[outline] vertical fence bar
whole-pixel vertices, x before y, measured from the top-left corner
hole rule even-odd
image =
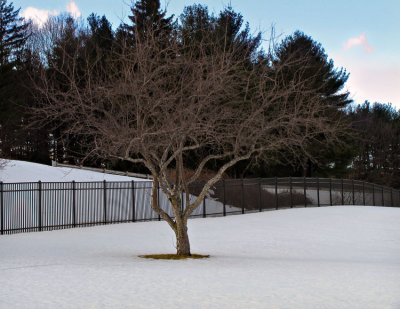
[[[157,206],[159,210],[160,208],[160,186],[158,181],[157,183],[158,186],[157,191]],[[183,196],[183,191],[181,194],[181,209],[183,213],[183,206],[184,208],[183,201],[184,201]],[[158,212],[158,221],[161,221],[161,216]]]
[[[320,188],[319,177],[316,178],[317,184],[317,204],[319,208],[320,206]]]
[[[104,224],[107,224],[107,193],[106,180],[104,180],[103,183],[103,198],[104,214]]]
[[[373,193],[372,191],[373,195],[373,206],[375,206],[375,187],[373,183],[372,185],[372,189]]]
[[[39,231],[42,231],[42,193],[41,195],[42,187],[42,182],[40,181],[38,181],[38,225]]]
[[[277,211],[279,207],[278,202],[279,202],[278,197],[278,180],[276,176],[275,178],[275,197],[276,209]]]
[[[329,178],[329,192],[330,206],[334,205],[333,204],[332,199],[332,180],[333,179]]]
[[[75,181],[72,181],[72,214],[73,226],[76,227],[76,192]]]
[[[225,179],[222,180],[223,190],[223,216],[226,216],[226,192]]]
[[[135,222],[136,220],[136,206],[135,187],[135,183],[133,179],[131,182],[132,189],[131,187],[131,191],[132,205],[132,222]]]
[[[362,184],[363,201],[363,204],[365,207],[366,203],[365,188],[365,181],[363,181]]]
[[[355,192],[354,179],[352,179],[352,204],[355,205]]]
[[[384,197],[384,188],[382,185],[381,189],[382,197],[382,206],[385,206]]]
[[[395,206],[393,204],[393,188],[390,188],[390,206],[393,206],[391,207]]]
[[[304,182],[304,206],[307,207],[307,186],[306,177],[303,178]]]
[[[206,218],[206,198],[204,195],[203,200],[203,206],[202,204],[203,208],[203,218]]]
[[[293,192],[292,187],[292,177],[289,177],[289,182],[290,198],[290,208],[293,208],[293,194],[292,190]]]
[[[1,180],[0,185],[0,225],[1,235],[5,234],[4,233],[4,209],[3,194],[4,190],[3,186],[3,182]]]
[[[244,180],[242,177],[241,182],[241,204],[242,214],[246,213],[245,212],[244,201]]]
[[[341,179],[341,199],[342,203],[340,204],[344,205],[344,181],[345,180]]]
[[[258,179],[258,183],[259,199],[259,212],[263,211],[262,210],[262,193],[261,182],[261,178]]]

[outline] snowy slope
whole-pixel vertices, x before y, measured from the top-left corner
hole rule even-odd
[[[80,169],[60,167],[55,167],[34,163],[14,160],[10,160],[4,168],[0,169],[0,181],[12,183],[15,182],[36,182],[40,180],[43,182],[67,182],[72,180],[85,182],[86,181],[101,181],[105,180],[110,181],[129,181],[133,180],[138,181],[149,181],[145,179],[99,173]]]
[[[36,182],[40,180],[43,182],[69,182],[74,180],[78,182],[103,181],[103,180],[112,181],[125,181],[146,182],[150,184],[151,180],[146,179],[100,173],[76,168],[55,167],[34,163],[14,160],[10,160],[5,167],[0,169],[0,181],[8,183],[31,182]],[[149,184],[137,190],[136,201],[138,207],[144,202],[149,203],[151,194],[151,185]],[[207,199],[207,210],[208,214],[219,213],[223,212],[223,203],[211,199]],[[169,203],[168,199],[163,192],[160,192],[160,197],[159,199],[161,207],[165,210],[169,209],[168,205]],[[226,212],[238,212],[242,209],[227,205]],[[21,199],[25,196],[20,196],[12,199],[9,203],[21,204]],[[192,214],[201,216],[202,210],[201,206]],[[127,194],[126,190],[119,194],[122,200],[127,199],[123,197]],[[37,222],[36,215],[36,211],[32,215],[33,222]],[[94,194],[93,192],[82,193],[89,196]],[[51,192],[44,192],[43,194],[55,195]],[[138,216],[137,219],[149,219]],[[96,191],[95,194],[102,194],[100,191]],[[29,194],[25,197],[30,200]],[[167,212],[172,215],[171,209]],[[111,204],[113,200],[109,200],[108,203]],[[119,205],[119,199],[115,202]],[[152,217],[156,217],[155,213]],[[82,201],[85,198],[81,197]],[[27,202],[22,203],[27,205]],[[124,212],[126,210],[120,210]]]
[[[165,222],[138,223],[46,232],[0,236],[0,308],[335,308],[400,308],[400,208],[346,206],[284,210],[220,218],[194,219],[189,222],[189,231],[194,252],[212,255],[209,260],[175,261],[157,261],[138,258],[138,254],[174,252],[174,236]]]

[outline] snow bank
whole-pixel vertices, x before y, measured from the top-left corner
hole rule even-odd
[[[400,208],[344,206],[300,209],[292,209],[220,218],[194,219],[189,222],[189,233],[191,237],[193,253],[211,254],[211,259],[186,261],[157,261],[138,258],[139,254],[174,252],[174,236],[165,222],[153,222],[115,225],[37,233],[0,236],[0,308],[7,308],[192,308],[400,308]]]
[[[105,180],[110,181],[129,181],[133,180],[138,181],[149,181],[145,179],[114,175],[83,170],[76,168],[54,167],[41,164],[15,160],[9,160],[4,168],[0,169],[0,181],[11,183],[24,182],[35,182],[39,181],[46,182],[68,182],[73,180],[78,182],[97,181],[101,181]]]

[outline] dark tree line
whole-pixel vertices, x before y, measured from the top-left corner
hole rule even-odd
[[[353,144],[355,149],[350,173],[351,177],[398,188],[400,188],[400,110],[396,110],[389,104],[382,104],[378,103],[372,104],[365,102],[365,103],[352,109],[350,113],[357,136]]]
[[[111,168],[148,171],[135,164],[108,158],[101,159],[88,157],[93,141],[90,137],[67,133],[63,124],[56,121],[30,126],[30,109],[44,102],[33,89],[44,69],[61,92],[70,86],[66,74],[60,74],[60,67],[64,73],[71,70],[78,87],[86,87],[87,83],[106,80],[111,68],[115,69],[116,61],[115,55],[120,54],[127,45],[134,49],[136,42],[145,38],[147,32],[156,35],[159,44],[166,44],[179,33],[180,46],[210,46],[210,48],[189,49],[185,52],[215,53],[216,46],[223,51],[233,51],[236,59],[246,59],[249,70],[255,63],[261,67],[279,68],[279,74],[271,88],[288,89],[294,84],[300,83],[313,94],[317,93],[325,108],[313,117],[347,118],[354,128],[339,138],[346,142],[339,145],[327,144],[324,131],[310,144],[301,149],[278,149],[239,163],[226,173],[227,177],[307,176],[351,177],[399,187],[399,113],[388,105],[382,104],[371,105],[366,103],[359,107],[352,107],[349,93],[344,90],[349,75],[343,68],[336,68],[321,45],[309,36],[299,31],[283,39],[271,54],[261,49],[262,37],[260,33],[253,33],[241,14],[229,6],[217,14],[210,13],[206,6],[198,5],[187,6],[180,16],[170,16],[162,9],[158,0],[144,0],[133,2],[127,22],[113,28],[105,16],[90,15],[86,22],[78,21],[67,15],[52,17],[44,27],[39,29],[19,17],[19,11],[5,0],[0,0],[0,7],[0,140],[1,157],[21,159],[48,163],[50,159],[80,164],[85,157],[85,164],[93,165],[106,164]],[[190,155],[193,159],[190,169],[196,169],[196,160],[213,150],[211,145],[200,152],[194,150]],[[216,170],[225,162],[215,160],[208,163],[208,170]],[[295,102],[301,94],[294,92],[286,98],[288,102]],[[94,73],[89,80],[85,74],[89,66]],[[246,71],[237,71],[238,76]],[[306,127],[298,127],[306,132]],[[239,70],[247,70],[245,66]]]

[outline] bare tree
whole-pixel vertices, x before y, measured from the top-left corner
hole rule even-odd
[[[304,150],[306,145],[323,134],[326,142],[335,141],[338,131],[342,129],[342,122],[333,123],[321,113],[324,107],[318,94],[304,88],[303,78],[289,80],[282,75],[285,62],[275,66],[274,61],[262,60],[252,61],[249,55],[239,60],[234,49],[220,49],[221,45],[206,39],[200,44],[185,43],[177,33],[160,42],[160,36],[138,37],[133,48],[120,45],[112,63],[104,73],[93,73],[91,63],[74,61],[72,67],[52,66],[64,78],[62,88],[47,71],[43,71],[37,89],[43,104],[36,112],[43,119],[55,119],[66,124],[70,134],[78,135],[93,143],[91,154],[144,164],[152,174],[154,181],[152,192],[152,208],[166,221],[176,234],[177,255],[191,255],[187,224],[190,214],[199,206],[211,187],[220,180],[225,171],[239,162],[260,155],[267,158],[282,150],[296,152]],[[220,162],[218,171],[206,181],[195,200],[190,199],[189,186],[198,180],[203,171],[210,162]],[[166,194],[172,206],[174,216],[168,215],[157,203],[158,186]],[[185,167],[193,154],[200,158],[193,173],[185,173]],[[168,177],[169,168],[175,168],[174,179]],[[185,208],[181,209],[182,195],[185,200]]]

